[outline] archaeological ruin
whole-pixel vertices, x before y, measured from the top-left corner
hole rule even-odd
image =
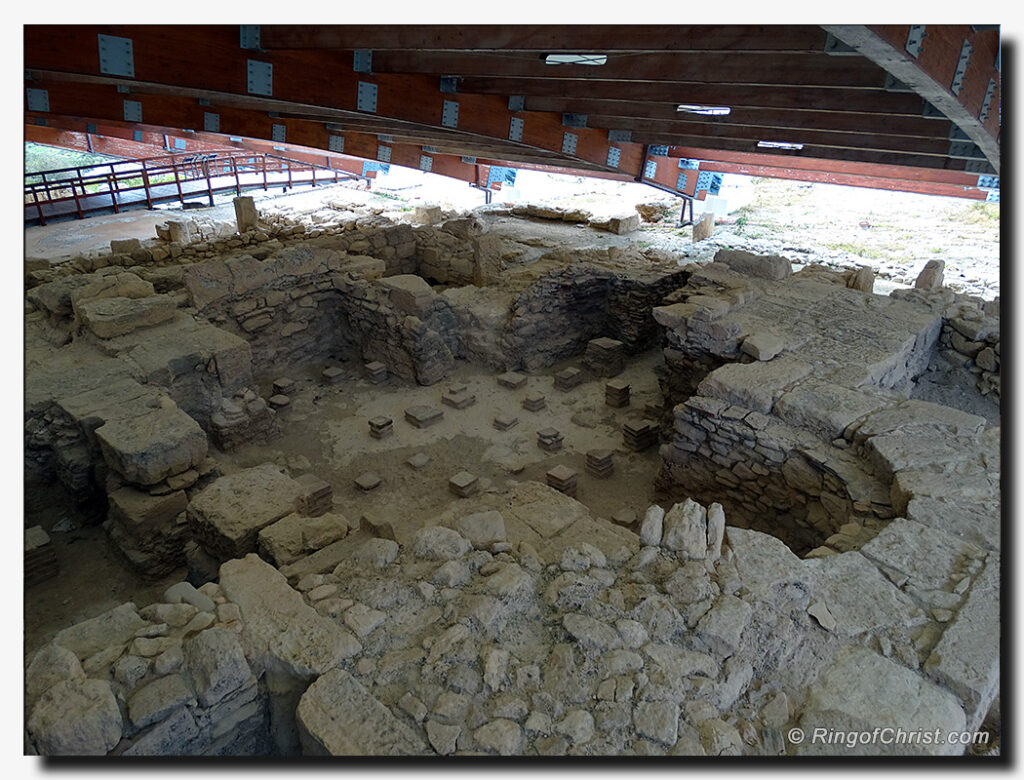
[[[321,757],[325,756],[696,757],[1000,756],[1001,542],[1001,351],[999,301],[952,285],[940,255],[915,260],[904,284],[882,286],[869,264],[840,267],[713,238],[714,216],[683,222],[695,253],[651,246],[641,228],[655,219],[644,205],[624,200],[608,211],[500,196],[466,209],[423,203],[401,210],[363,196],[372,183],[364,168],[352,181],[328,184],[314,210],[231,190],[217,213],[168,208],[142,238],[118,222],[105,245],[24,260],[24,751],[39,756]],[[644,147],[636,163],[672,160],[674,182],[686,155]],[[49,27],[28,35],[28,67],[47,65],[32,45]],[[29,105],[41,117],[61,113],[55,85],[47,108]],[[92,221],[72,219],[55,226],[69,234]]]

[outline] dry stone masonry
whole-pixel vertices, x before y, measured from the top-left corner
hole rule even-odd
[[[25,652],[26,751],[43,755],[336,756],[608,756],[955,755],[963,743],[842,745],[791,739],[792,729],[974,731],[998,722],[1000,679],[1000,346],[998,306],[943,288],[941,264],[929,265],[913,290],[876,296],[872,269],[841,272],[727,248],[703,265],[632,247],[538,249],[493,228],[495,218],[526,217],[626,234],[640,226],[638,213],[609,218],[538,204],[452,214],[424,205],[400,223],[341,201],[311,215],[264,210],[239,197],[234,225],[171,219],[146,243],[136,240],[26,273],[25,473],[32,507],[51,489],[66,493],[81,525],[100,524],[113,552],[141,581],[185,577],[143,608],[130,601],[62,628]],[[60,531],[32,524],[25,536],[26,591],[62,582]],[[957,381],[942,398],[922,395],[921,377],[940,373]]]

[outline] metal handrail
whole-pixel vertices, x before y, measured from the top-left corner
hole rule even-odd
[[[251,152],[229,149],[204,152],[169,153],[153,157],[121,160],[95,165],[50,170],[25,175],[25,206],[34,208],[35,216],[26,213],[26,220],[46,224],[45,206],[74,202],[74,210],[57,216],[75,214],[79,219],[91,212],[113,209],[116,214],[123,208],[145,203],[150,209],[155,202],[177,200],[184,204],[186,195],[196,195],[198,190],[187,191],[181,184],[205,179],[204,192],[213,206],[214,193],[235,190],[239,196],[244,189],[275,186],[268,180],[267,173],[288,173],[287,187],[294,186],[295,174],[310,173],[309,183],[316,187],[318,170],[330,173],[318,182],[354,180],[368,181],[368,177],[317,164],[262,152]],[[260,180],[243,184],[242,177],[246,173],[261,174]],[[126,199],[122,196],[140,191],[144,192],[144,199]],[[174,192],[168,193],[153,190],[174,184]],[[214,179],[226,178],[229,182],[215,184]],[[94,197],[93,205],[84,201]]]

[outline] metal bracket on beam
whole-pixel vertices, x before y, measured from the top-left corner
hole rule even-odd
[[[133,48],[132,39],[102,34],[98,34],[98,43],[100,66],[100,73],[134,78]]]
[[[377,134],[377,141],[384,143],[393,143],[394,139],[393,135],[387,134]]]
[[[428,172],[432,171],[432,157],[428,155],[421,155],[419,165],[420,170]]]
[[[992,190],[987,193],[986,198],[986,202],[1000,202],[1000,192],[997,190]]]
[[[391,159],[391,155],[392,151],[391,147],[383,145],[378,145],[377,154],[377,160],[389,163]]]
[[[140,101],[124,100],[123,103],[123,111],[124,121],[129,122],[142,122],[142,105]]]
[[[923,50],[924,43],[924,39],[927,35],[926,30],[926,25],[911,25],[909,31],[907,41],[905,47],[907,52],[916,59]]]
[[[36,111],[49,112],[49,106],[48,91],[44,89],[27,88],[27,106],[29,111]]]
[[[35,125],[40,126],[47,126],[47,121],[45,117],[36,117],[34,121]]]
[[[220,119],[219,114],[210,112],[204,112],[204,130],[207,132],[213,132],[215,133],[220,132]]]
[[[440,91],[443,93],[453,94],[457,93],[457,90],[459,78],[458,76],[440,76]]]
[[[269,96],[273,94],[272,84],[273,82],[273,64],[254,60],[247,60],[247,89],[250,94],[255,94]]]
[[[377,95],[378,89],[376,84],[361,81],[358,83],[357,96],[357,110],[363,112],[376,113],[377,109]]]
[[[513,116],[510,120],[509,140],[520,142],[522,138],[524,126],[524,120]]]
[[[678,162],[678,166],[680,169],[697,170],[699,169],[700,162],[696,160],[684,158],[679,158]]]
[[[442,111],[442,125],[446,127],[457,128],[458,124],[459,110],[459,103],[455,101],[444,100]]]
[[[576,128],[583,128],[587,127],[587,114],[562,113],[562,123],[564,126]]]
[[[469,156],[462,156],[460,161],[466,164],[476,164],[478,158]]]
[[[117,93],[122,94],[131,94],[130,88],[126,85],[117,85],[116,89]]]
[[[844,56],[855,55],[859,56],[859,52],[854,47],[850,46],[834,36],[832,33],[828,33],[824,49],[825,53],[831,55],[837,55]]]
[[[277,111],[268,111],[268,116],[271,118],[280,118],[281,114]]]
[[[353,68],[356,73],[372,73],[372,50],[364,49],[354,50],[353,57]]]
[[[339,153],[344,153],[344,144],[345,140],[343,136],[337,135],[329,135],[328,144],[328,150]]]
[[[644,165],[643,174],[643,178],[653,179],[655,177],[657,170],[657,163],[653,160],[647,160]]]
[[[990,77],[986,90],[981,110],[980,109],[979,117],[980,121],[985,122],[987,121],[989,114],[992,100],[994,95],[996,84],[994,79]]]
[[[240,46],[242,49],[255,50],[260,50],[261,36],[260,25],[240,25]]]
[[[606,162],[607,166],[618,168],[621,156],[621,150],[617,147],[612,146],[609,149]]]
[[[685,190],[687,186],[688,182],[688,174],[685,172],[680,172],[677,177],[676,188],[681,191]]]
[[[86,134],[97,134],[97,125],[94,123],[86,123]]]
[[[883,87],[886,91],[911,93],[914,91],[904,83],[896,78],[891,74],[887,73],[884,82]]]
[[[276,142],[282,143],[286,141],[286,125],[274,123],[272,127],[272,140]]]
[[[608,130],[608,140],[611,142],[627,143],[631,142],[631,131],[623,130]]]
[[[962,46],[957,65],[951,84],[951,90],[954,95],[959,95],[962,89],[964,79],[970,60],[973,48],[969,41],[965,39]]]
[[[978,188],[995,189],[1000,189],[1000,176],[982,175],[978,177]]]
[[[525,96],[515,95],[509,97],[509,104],[508,106],[510,111],[520,111],[524,110],[525,102]]]
[[[135,130],[133,133],[133,140],[137,142],[143,142],[144,138],[143,131],[139,130]]]
[[[653,145],[649,147],[648,154],[650,156],[668,156],[668,152],[669,148],[667,145],[659,145],[655,146]]]
[[[421,151],[425,153],[437,153],[438,151],[437,147],[428,145],[421,145]]]
[[[568,132],[563,132],[563,140],[561,148],[562,153],[568,155],[575,155],[577,146],[578,138],[576,134]]]
[[[199,106],[211,106],[211,102],[209,99],[205,98],[198,98],[197,101]]]

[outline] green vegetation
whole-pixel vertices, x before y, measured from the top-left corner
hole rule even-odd
[[[837,242],[833,243],[827,243],[826,247],[831,250],[840,251],[870,259],[882,259],[888,257],[887,253],[883,252],[876,248],[857,242]]]
[[[949,220],[953,222],[963,222],[981,225],[998,225],[1000,216],[1000,207],[998,203],[980,202],[973,202],[965,207],[951,212]]]
[[[29,174],[43,171],[86,166],[108,163],[119,158],[115,158],[99,154],[70,150],[33,143],[25,143],[25,173]]]

